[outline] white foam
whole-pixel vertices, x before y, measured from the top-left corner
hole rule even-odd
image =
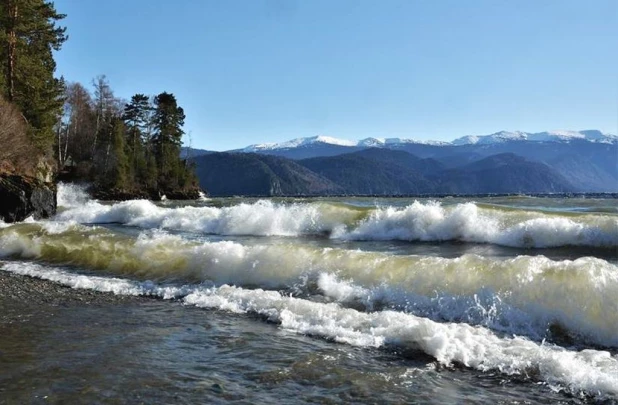
[[[440,323],[410,314],[388,310],[368,313],[342,307],[335,303],[325,304],[283,295],[278,292],[259,289],[251,290],[225,285],[219,287],[198,285],[178,287],[161,285],[148,281],[140,283],[122,279],[80,275],[30,263],[4,263],[1,270],[47,279],[69,286],[126,295],[150,295],[169,299],[173,298],[180,299],[187,305],[244,313],[254,313],[297,333],[313,335],[352,345],[364,347],[378,347],[391,346],[422,351],[446,366],[457,363],[483,371],[496,370],[505,374],[536,374],[548,384],[577,393],[581,391],[603,398],[618,395],[618,360],[607,351],[591,350],[574,351],[543,343],[539,344],[523,338],[500,338],[486,328],[454,323]]]
[[[321,336],[343,343],[365,347],[381,347],[387,345],[421,350],[437,359],[441,363],[447,365],[457,363],[484,371],[495,370],[508,374],[518,374],[537,371],[546,382],[566,387],[576,392],[580,390],[599,395],[618,395],[618,362],[609,352],[592,350],[570,351],[551,345],[538,344],[523,338],[499,338],[485,328],[453,323],[439,323],[412,315],[393,311],[366,313],[343,308],[335,304],[324,304],[286,296],[272,291],[250,290],[229,286],[194,291],[184,298],[185,303],[202,307],[256,313],[271,321],[280,323],[283,328],[300,333]]]
[[[187,294],[190,287],[165,286],[159,285],[151,281],[139,282],[117,278],[75,274],[61,269],[39,265],[32,263],[10,262],[8,263],[2,263],[0,269],[13,273],[21,275],[39,278],[51,281],[76,289],[84,289],[116,294],[116,295],[147,296],[153,296],[168,299],[176,298]]]
[[[533,212],[518,212],[507,213],[486,209],[481,209],[473,203],[465,203],[446,208],[436,202],[422,204],[417,201],[404,208],[379,208],[372,212],[370,216],[353,229],[338,228],[332,237],[355,240],[448,241],[453,240],[481,243],[490,243],[513,247],[542,248],[564,246],[588,246],[611,247],[618,246],[618,218],[614,216],[592,215],[570,218]]]
[[[525,221],[505,229],[489,241],[490,242],[507,246],[520,247],[533,247],[538,248],[564,246],[587,246],[618,247],[618,219],[609,218],[605,219],[598,219],[595,224],[578,223],[571,219],[558,217],[550,217],[548,218],[536,218]]]
[[[61,182],[57,184],[57,203],[58,207],[65,208],[75,207],[83,205],[90,201],[90,197],[86,191],[87,187],[87,184],[65,183]]]
[[[131,200],[110,205],[106,205],[91,201],[84,205],[60,213],[55,219],[62,221],[70,220],[82,223],[118,223],[145,228],[161,228],[222,235],[295,236],[303,234],[318,234],[331,231],[344,217],[355,217],[357,213],[344,209],[339,212],[331,212],[337,208],[323,209],[322,204],[276,204],[270,201],[262,200],[251,204],[243,203],[229,207],[198,207],[188,206],[176,208],[160,207],[149,201],[143,200]]]
[[[234,242],[193,242],[161,231],[145,232],[136,239],[110,233],[103,228],[68,228],[65,234],[38,230],[35,225],[0,229],[0,256],[35,258],[116,272],[135,277],[161,280],[206,281],[274,289],[291,289],[305,293],[315,279],[324,295],[348,305],[363,305],[368,311],[387,306],[435,319],[465,322],[482,325],[509,333],[523,334],[539,339],[546,336],[547,328],[556,323],[579,341],[618,347],[618,267],[604,260],[590,257],[574,260],[554,261],[542,256],[521,256],[510,259],[485,258],[471,254],[453,259],[416,256],[397,256],[381,253],[312,247],[295,243],[247,246]]]
[[[227,235],[288,236],[327,234],[336,239],[359,240],[450,241],[454,240],[477,243],[489,243],[512,247],[539,248],[571,246],[618,247],[618,217],[610,215],[585,214],[564,216],[537,212],[516,210],[509,212],[494,209],[480,208],[472,202],[445,207],[438,202],[421,203],[417,201],[404,208],[387,207],[370,210],[360,210],[349,206],[318,202],[288,204],[262,200],[252,203],[242,203],[228,207],[163,207],[146,200],[135,200],[109,204],[103,204],[88,200],[83,188],[70,185],[60,185],[59,190],[59,201],[66,209],[55,217],[56,221],[72,221],[82,223],[117,223],[146,228],[157,228],[201,233]]]

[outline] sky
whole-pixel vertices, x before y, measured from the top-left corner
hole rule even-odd
[[[156,94],[165,91],[174,93],[185,112],[185,144],[208,150],[229,150],[257,143],[274,142],[319,135],[355,140],[370,137],[391,137],[449,141],[465,135],[483,135],[505,130],[535,132],[560,129],[595,129],[618,134],[618,1],[610,0],[268,0],[54,0],[57,10],[68,15],[63,21],[70,38],[56,55],[57,74],[89,86],[94,77],[105,73],[117,97],[128,99],[135,93]]]

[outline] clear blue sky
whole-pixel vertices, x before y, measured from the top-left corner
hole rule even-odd
[[[469,134],[486,134],[502,130],[598,129],[615,134],[618,130],[618,0],[371,0],[55,0],[57,10],[69,16],[64,20],[70,39],[57,55],[58,72],[70,80],[88,84],[97,74],[106,74],[116,95],[128,99],[134,93],[156,94],[162,91],[174,92],[187,115],[185,130],[191,134],[194,147],[223,151],[255,143],[283,141],[298,137],[325,135],[354,140],[372,136],[446,140]]]

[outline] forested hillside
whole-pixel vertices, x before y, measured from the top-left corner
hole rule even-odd
[[[166,92],[153,96],[135,94],[129,102],[116,97],[104,74],[92,80],[92,92],[80,83],[73,83],[55,76],[54,52],[59,50],[67,39],[66,28],[59,25],[65,16],[57,12],[53,2],[41,0],[1,0],[0,5],[0,117],[0,174],[33,176],[51,184],[59,172],[64,180],[78,180],[91,182],[98,196],[104,198],[128,198],[138,196],[157,198],[162,194],[193,198],[197,197],[199,189],[192,168],[180,156],[185,115],[173,94]]]
[[[93,95],[81,83],[69,83],[66,89],[65,113],[57,128],[57,155],[63,178],[94,181],[96,194],[104,198],[129,198],[139,196],[157,198],[159,194],[173,194],[180,197],[186,193],[195,197],[198,190],[192,167],[180,157],[185,115],[173,94],[163,92],[153,97],[142,94],[135,94],[128,103],[115,96],[105,76],[99,76],[93,82]]]
[[[44,171],[53,169],[52,149],[54,142],[54,128],[62,112],[64,84],[63,79],[54,76],[56,65],[53,56],[53,51],[58,51],[66,40],[65,28],[57,25],[65,16],[56,11],[52,2],[40,0],[2,0],[0,4],[0,111],[0,138],[3,150],[0,155],[3,172],[36,175],[39,167]]]
[[[232,196],[236,195],[255,196],[313,195],[328,195],[344,193],[344,189],[331,181],[288,159],[265,155],[232,153],[213,153],[207,155],[199,156],[194,159],[196,166],[196,172],[202,188],[207,189],[211,196]]]
[[[373,150],[394,150],[408,153],[422,159],[430,158],[446,167],[457,168],[491,156],[509,153],[519,156],[529,162],[536,162],[550,167],[564,178],[577,189],[586,192],[618,192],[618,136],[595,130],[582,130],[580,131],[553,131],[534,133],[501,131],[493,134],[481,136],[465,136],[451,142],[437,141],[416,141],[412,139],[390,138],[368,138],[354,142],[324,136],[301,138],[276,144],[257,144],[238,150],[244,152],[252,152],[280,156],[297,160],[338,156],[355,152],[369,148]],[[384,154],[390,157],[396,159],[396,155]],[[377,158],[377,152],[373,152]]]
[[[531,162],[521,157],[511,153],[505,153],[488,157],[479,161],[456,168],[444,171],[435,176],[440,192],[445,193],[473,194],[482,193],[558,193],[582,191],[575,187],[562,175],[548,166],[538,162]]]
[[[550,167],[541,163],[529,161],[513,154],[501,154],[463,165],[453,169],[433,159],[422,159],[402,151],[372,148],[361,151],[337,156],[313,158],[296,161],[277,156],[248,153],[212,153],[194,158],[197,174],[201,185],[209,190],[213,196],[247,195],[257,196],[334,195],[418,195],[441,194],[530,193],[572,192],[580,191],[566,179]]]

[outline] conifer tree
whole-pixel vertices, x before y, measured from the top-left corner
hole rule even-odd
[[[155,109],[153,117],[153,122],[154,132],[152,142],[157,165],[159,181],[159,187],[165,189],[172,189],[178,187],[180,174],[184,168],[180,163],[179,158],[183,132],[182,127],[184,123],[185,116],[184,111],[177,103],[175,96],[171,93],[163,92],[155,97]]]
[[[111,187],[114,188],[123,190],[127,188],[129,184],[128,174],[129,168],[128,160],[125,151],[125,127],[123,121],[119,118],[114,118],[111,123],[111,155],[109,167],[109,182]]]
[[[59,50],[66,39],[65,28],[56,25],[65,15],[57,13],[52,2],[41,0],[0,0],[0,68],[0,92],[20,109],[31,130],[31,134],[38,145],[44,149],[51,146],[55,138],[54,127],[62,109],[63,80],[53,77],[56,66],[52,51]]]
[[[152,107],[149,97],[143,94],[135,94],[131,99],[130,103],[125,105],[122,117],[125,123],[127,136],[126,143],[127,155],[129,162],[130,176],[134,182],[144,183],[148,175],[147,170],[147,159],[149,136],[148,131],[151,125],[151,117]]]

